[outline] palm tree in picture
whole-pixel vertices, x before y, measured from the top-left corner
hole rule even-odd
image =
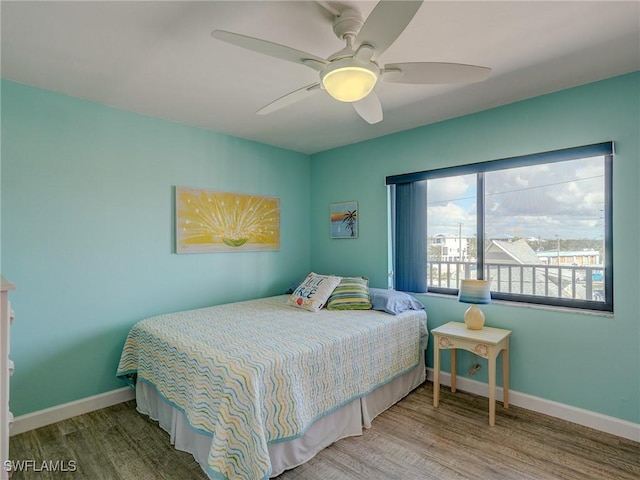
[[[347,228],[351,232],[350,236],[353,237],[355,236],[355,224],[357,217],[357,210],[352,210],[354,211],[346,210],[348,211],[344,214],[343,223],[346,223]]]

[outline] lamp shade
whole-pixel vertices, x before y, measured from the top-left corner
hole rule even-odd
[[[488,281],[484,280],[462,279],[460,285],[458,299],[459,302],[475,304],[487,304],[491,303],[490,284]]]
[[[475,280],[469,279],[467,280],[461,280],[459,291],[458,301],[473,304],[466,311],[464,317],[464,321],[468,329],[477,330],[482,329],[484,324],[485,318],[482,312],[475,304],[488,304],[491,302],[490,289],[490,282],[483,280]]]

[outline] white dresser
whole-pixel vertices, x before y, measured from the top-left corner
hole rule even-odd
[[[0,480],[7,480],[11,475],[5,468],[5,463],[9,458],[9,429],[14,417],[9,410],[9,378],[13,373],[13,362],[9,359],[10,347],[10,326],[13,321],[13,313],[9,303],[8,292],[15,289],[15,286],[4,278],[0,276],[0,380]]]

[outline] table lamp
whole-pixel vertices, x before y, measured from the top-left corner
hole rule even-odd
[[[485,319],[484,314],[476,304],[487,304],[491,303],[490,286],[490,282],[485,280],[463,279],[460,283],[458,301],[460,302],[473,304],[466,311],[464,315],[464,321],[468,329],[475,330],[479,330],[483,327]]]

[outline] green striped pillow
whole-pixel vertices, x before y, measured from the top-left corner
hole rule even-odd
[[[364,310],[372,308],[369,294],[368,281],[367,277],[343,277],[340,283],[333,291],[327,302],[327,308],[331,310],[340,310],[355,309]]]

